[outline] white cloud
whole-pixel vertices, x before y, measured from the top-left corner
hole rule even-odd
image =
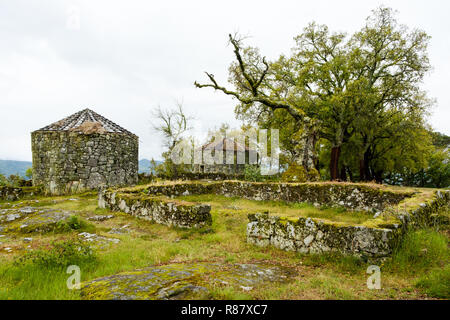
[[[329,25],[330,29],[351,32],[361,27],[370,11],[379,5],[380,1],[316,1],[312,2],[294,1],[158,1],[13,1],[0,3],[0,120],[0,159],[31,160],[30,132],[82,109],[87,106],[140,136],[140,157],[160,158],[161,141],[150,129],[150,110],[158,105],[171,108],[177,99],[182,99],[188,113],[194,116],[206,129],[228,122],[235,126],[239,123],[234,117],[234,100],[212,90],[196,89],[193,85],[194,80],[205,80],[203,71],[210,71],[224,84],[227,79],[227,68],[233,57],[232,50],[227,44],[227,34],[236,31],[250,35],[249,42],[260,48],[262,53],[271,58],[289,50],[293,43],[292,39],[309,22],[313,20]],[[444,1],[402,1],[383,2],[400,11],[399,20],[409,26],[422,28],[433,37],[430,48],[430,59],[436,70],[426,80],[424,86],[438,102],[430,121],[435,129],[450,135],[448,124],[450,99],[447,93],[447,76],[450,70],[448,55],[450,48],[447,31],[450,27],[450,23],[446,16],[450,5]],[[79,29],[67,27],[69,16],[79,10]]]

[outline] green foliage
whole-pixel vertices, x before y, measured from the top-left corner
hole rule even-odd
[[[318,170],[314,168],[311,168],[307,173],[307,177],[308,181],[319,181],[320,179],[320,174]]]
[[[73,215],[66,221],[59,221],[56,226],[53,230],[53,232],[57,234],[62,233],[68,233],[73,231],[82,232],[91,232],[89,233],[95,232],[96,227],[92,224],[77,216]]]
[[[416,162],[414,159],[409,159],[410,165],[406,164],[402,167],[396,168],[389,172],[385,179],[390,184],[424,187],[444,188],[450,186],[450,154],[448,149],[434,149],[436,150],[420,153]],[[399,162],[403,162],[407,157],[404,159],[399,158]]]
[[[168,152],[166,152],[162,154],[165,160],[154,168],[155,174],[158,178],[159,177],[166,179],[176,179],[182,176],[184,172],[189,172],[189,165],[180,164],[176,164],[171,160]]]
[[[145,185],[150,183],[154,181],[155,180],[155,176],[152,172],[151,174],[139,173],[138,176],[138,185]]]
[[[6,177],[2,174],[0,174],[0,186],[7,186],[8,182]]]
[[[195,83],[198,88],[211,87],[239,100],[235,110],[237,118],[255,123],[262,128],[279,128],[283,164],[291,162],[302,163],[308,171],[311,166],[310,160],[316,161],[316,152],[321,151],[320,169],[325,177],[329,176],[333,179],[382,182],[387,176],[399,175],[404,171],[416,173],[427,168],[432,151],[431,138],[427,131],[426,116],[433,103],[422,89],[422,81],[431,67],[428,57],[428,46],[430,38],[424,31],[399,24],[393,9],[382,6],[372,11],[363,28],[349,36],[341,32],[333,32],[325,25],[311,23],[297,36],[290,55],[281,55],[278,59],[269,62],[261,55],[258,48],[243,45],[243,38],[229,36],[236,58],[229,68],[229,80],[235,88],[231,90],[219,85],[212,74],[207,73],[210,81],[207,85]],[[449,144],[445,136],[435,134],[432,138],[439,145]],[[446,176],[444,167],[434,164],[432,176],[437,171]],[[319,140],[327,140],[326,148],[332,148],[332,152],[314,144]],[[297,172],[288,178],[300,181],[307,179]],[[439,176],[439,185],[445,184]]]
[[[25,173],[25,175],[28,179],[32,179],[32,174],[33,176],[32,171],[32,167],[31,167],[27,169]]]
[[[425,171],[425,187],[433,187],[442,188],[450,186],[450,157],[449,150],[438,149],[432,154],[428,162],[428,167]]]
[[[93,250],[88,244],[78,239],[70,239],[68,240],[52,242],[50,250],[46,249],[39,249],[25,253],[25,254],[17,258],[14,262],[14,266],[20,266],[33,265],[45,268],[64,268],[70,265],[79,265],[89,263],[95,263],[97,259],[96,253]]]
[[[5,175],[0,174],[0,186],[15,187],[31,186],[31,182],[26,180],[21,177],[17,175],[11,175],[7,177],[3,176]]]
[[[69,220],[65,222],[63,228],[67,230],[68,231],[72,230],[88,232],[92,232],[95,230],[95,226],[78,217],[79,216],[71,216]]]
[[[252,165],[245,165],[244,174],[244,179],[247,181],[259,182],[264,181],[264,177],[261,174],[260,168],[258,166]]]
[[[307,174],[304,167],[296,163],[290,163],[288,169],[284,172],[283,173],[281,179],[286,182],[306,182],[307,180]]]
[[[425,166],[421,169],[407,177],[411,180],[410,184],[419,186],[424,187],[431,187],[444,188],[450,186],[450,151],[447,147],[447,149],[435,149],[427,159],[427,166]]]
[[[437,132],[432,132],[432,137],[433,145],[437,148],[448,148],[450,145],[450,136]]]

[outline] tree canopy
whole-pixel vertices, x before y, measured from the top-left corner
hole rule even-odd
[[[244,45],[245,39],[236,34],[228,36],[236,58],[229,67],[229,81],[231,89],[218,83],[213,74],[206,72],[208,83],[194,83],[199,88],[213,88],[233,97],[238,101],[235,111],[238,118],[265,128],[279,128],[282,147],[287,161],[302,165],[309,171],[312,167],[324,170],[324,161],[328,162],[327,173],[331,179],[381,180],[394,171],[399,172],[405,168],[415,171],[427,166],[427,161],[433,152],[432,139],[440,139],[431,135],[425,119],[433,102],[421,88],[423,78],[431,68],[427,51],[430,38],[423,30],[409,28],[396,22],[396,13],[391,8],[379,7],[367,18],[364,26],[352,35],[340,32],[331,32],[327,26],[311,23],[294,40],[294,45],[289,55],[281,55],[273,61],[268,61],[257,48]]]

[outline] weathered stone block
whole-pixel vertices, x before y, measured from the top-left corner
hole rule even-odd
[[[212,218],[210,212],[211,208],[209,205],[186,202],[176,202],[166,198],[154,197],[143,195],[127,194],[104,190],[99,193],[98,206],[101,208],[108,208],[115,211],[121,211],[146,220],[150,220],[155,222],[161,224],[183,228],[197,228],[212,224]]]
[[[273,227],[274,232],[270,233],[267,239],[268,233],[262,231],[267,225],[271,225],[272,221],[268,215],[252,215],[247,230],[247,238],[249,243],[258,243],[258,245],[272,245],[277,248],[288,251],[297,251],[301,253],[317,253],[329,251],[338,251],[345,254],[349,254],[359,256],[380,257],[384,257],[390,254],[394,246],[402,233],[400,229],[388,229],[372,228],[360,226],[348,226],[344,227],[330,223],[320,222],[310,218],[304,218],[292,219],[287,223],[280,219]]]

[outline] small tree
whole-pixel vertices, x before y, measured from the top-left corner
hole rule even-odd
[[[25,173],[25,175],[28,179],[32,179],[32,167],[31,167],[27,169]]]
[[[164,152],[162,154],[164,160],[164,165],[159,167],[164,169],[164,174],[170,177],[177,178],[180,171],[184,169],[184,167],[174,163],[171,158],[171,154],[177,144],[181,142],[184,136],[191,128],[188,123],[194,118],[185,115],[181,102],[176,102],[176,108],[169,110],[165,110],[160,107],[156,108],[153,112],[154,117],[158,120],[158,124],[153,124],[153,129],[157,132],[163,135],[164,141],[163,145],[168,150]]]

